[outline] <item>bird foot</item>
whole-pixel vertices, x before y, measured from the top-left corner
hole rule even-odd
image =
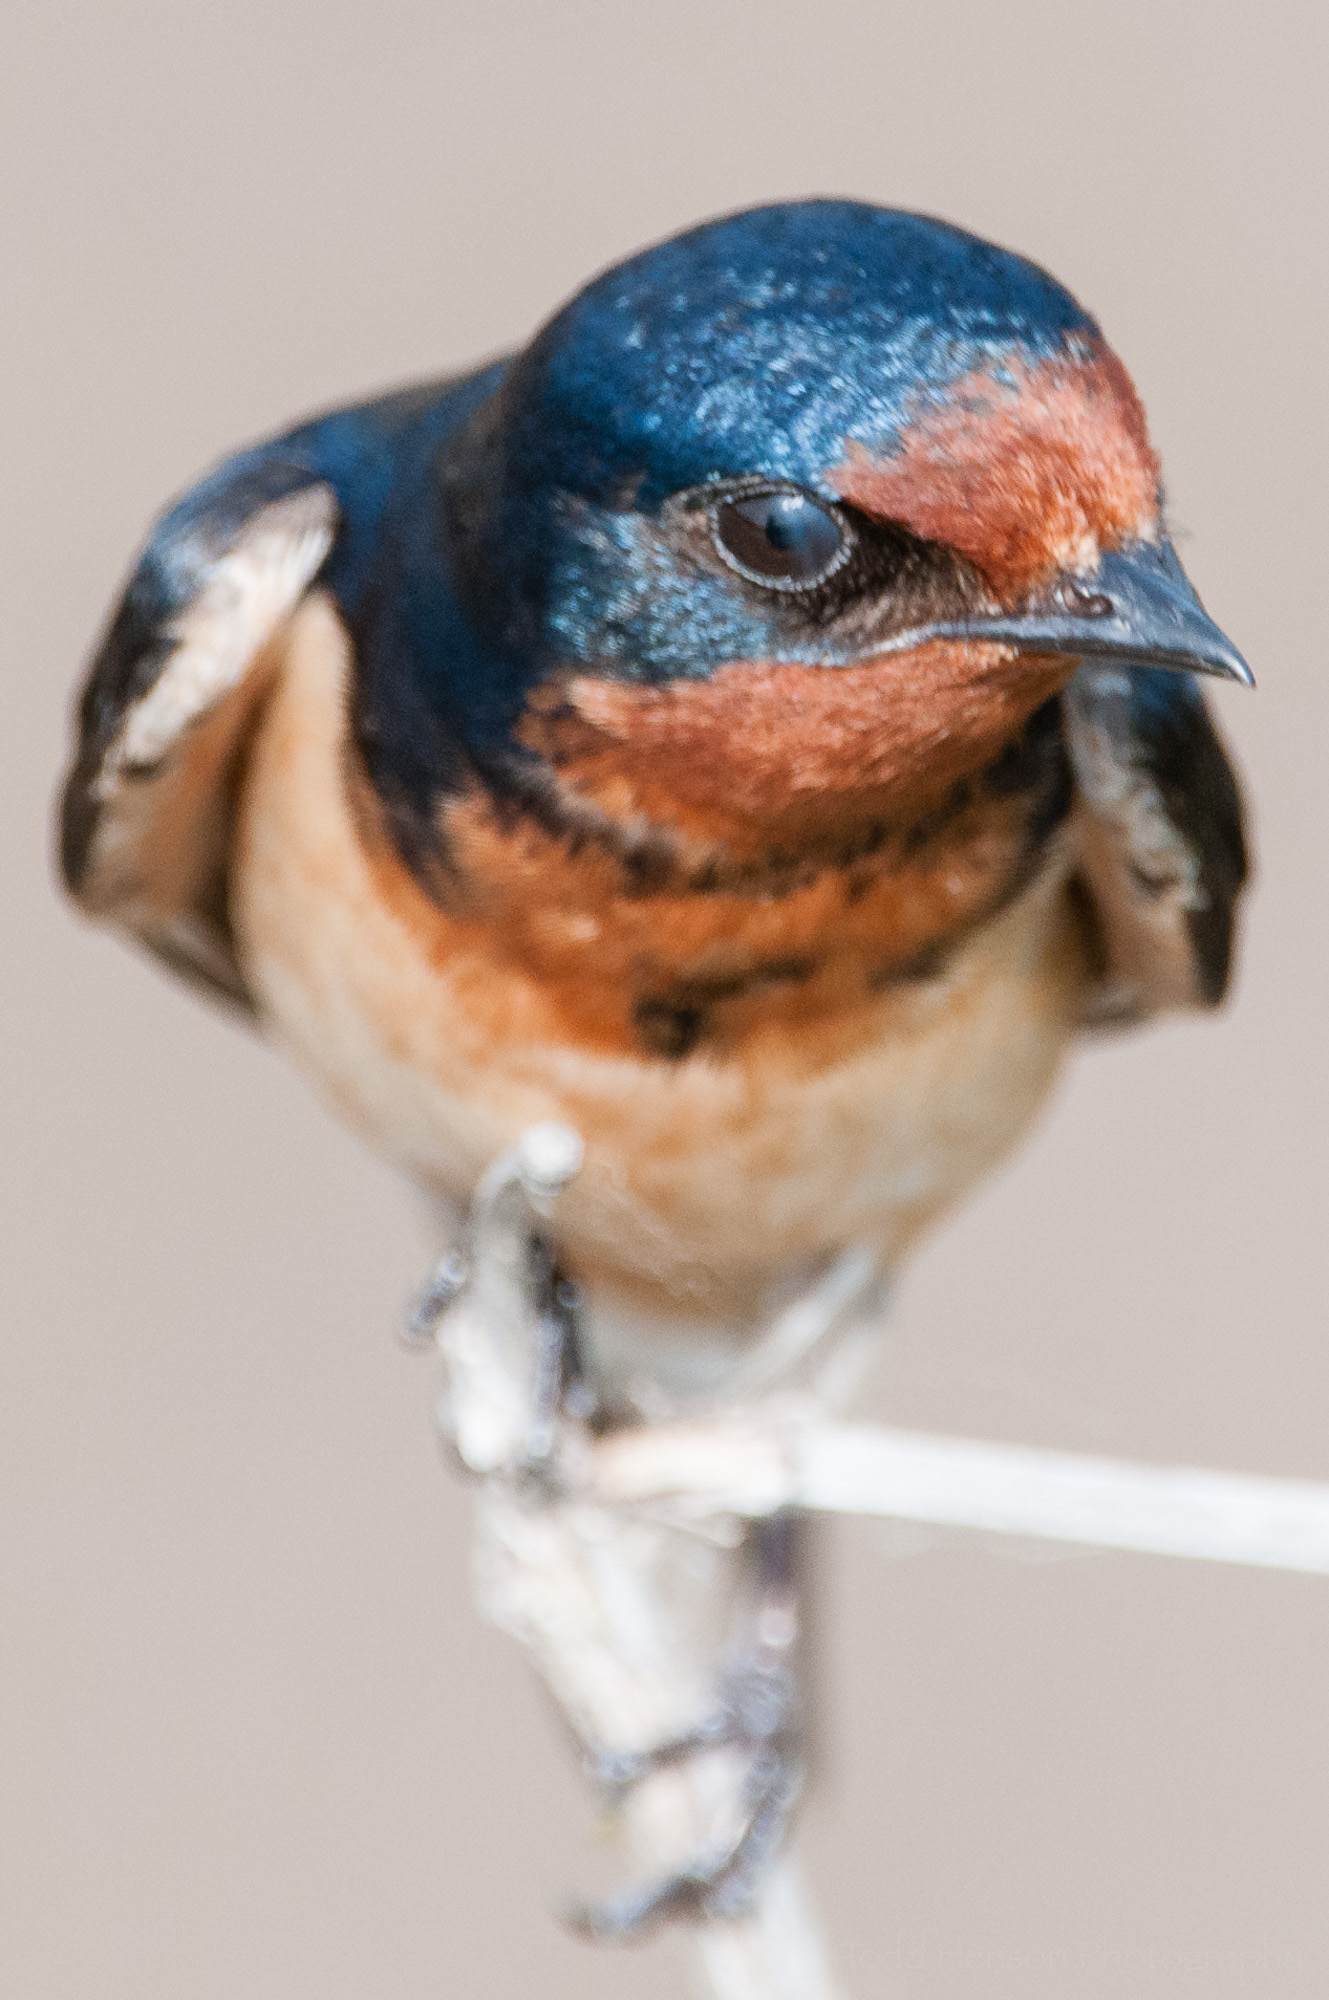
[[[803,1764],[794,1740],[782,1732],[752,1740],[748,1718],[732,1710],[690,1736],[633,1759],[604,1758],[592,1765],[593,1773],[617,1791],[716,1747],[736,1745],[748,1753],[741,1828],[735,1837],[700,1851],[670,1875],[599,1903],[577,1905],[568,1915],[572,1927],[589,1938],[604,1942],[628,1942],[669,1921],[702,1921],[741,1918],[751,1906],[773,1855],[781,1846],[802,1786]]]
[[[662,1771],[678,1768],[719,1749],[736,1750],[743,1760],[738,1833],[702,1849],[668,1876],[601,1903],[578,1905],[568,1919],[581,1934],[600,1941],[628,1941],[669,1920],[698,1921],[738,1918],[751,1907],[771,1859],[781,1846],[802,1787],[801,1686],[794,1659],[798,1633],[795,1565],[800,1523],[787,1515],[757,1524],[749,1537],[758,1579],[749,1632],[738,1663],[726,1677],[723,1696],[714,1712],[691,1730],[637,1753],[618,1753],[595,1749],[585,1753],[587,1774],[613,1794],[623,1794]]]
[[[484,1176],[475,1197],[461,1246],[450,1252],[416,1300],[407,1320],[406,1337],[413,1346],[438,1346],[447,1361],[447,1383],[439,1411],[442,1428],[465,1468],[476,1475],[554,1481],[560,1423],[586,1423],[596,1414],[596,1398],[579,1360],[577,1293],[562,1270],[543,1226],[552,1199],[580,1165],[582,1143],[567,1127],[536,1126]]]
[[[584,1936],[599,1942],[630,1942],[668,1921],[696,1922],[739,1918],[749,1911],[764,1878],[769,1861],[781,1846],[802,1785],[800,1760],[787,1751],[767,1749],[750,1765],[744,1825],[735,1839],[700,1852],[671,1875],[599,1903],[574,1906],[569,1915],[570,1925]]]

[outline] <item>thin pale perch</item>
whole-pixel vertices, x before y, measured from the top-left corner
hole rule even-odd
[[[593,1474],[597,1497],[623,1504],[665,1503],[693,1516],[722,1511],[757,1517],[784,1506],[870,1515],[1148,1553],[1329,1574],[1329,1484],[1182,1468],[1156,1468],[1114,1460],[850,1424],[729,1421],[623,1432],[599,1444]]]

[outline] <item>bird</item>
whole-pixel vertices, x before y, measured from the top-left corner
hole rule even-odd
[[[610,1402],[646,1370],[679,1396],[719,1378],[780,1300],[858,1244],[889,1270],[1025,1133],[1082,1033],[1222,1001],[1247,865],[1240,791],[1199,689],[1205,675],[1251,684],[1247,663],[1205,612],[1173,549],[1158,459],[1134,385],[1091,314],[1038,265],[941,220],[858,201],[812,198],[721,216],[629,257],[584,286],[520,351],[475,370],[316,416],[225,461],[160,517],[86,678],[62,812],[63,878],[85,913],[119,928],[281,1045],[349,1122],[443,1203],[463,1204],[485,1166],[541,1120],[576,1128],[586,1164],[559,1204],[553,1248],[598,1335]]]

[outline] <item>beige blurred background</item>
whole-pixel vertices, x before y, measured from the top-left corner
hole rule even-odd
[[[1172,1025],[1083,1053],[1032,1145],[907,1272],[871,1407],[901,1423],[1073,1448],[1329,1479],[1329,1092],[1323,1026],[1329,982],[1325,120],[1324,6],[846,1],[488,4],[8,0],[0,9],[3,174],[3,781],[4,1344],[0,1352],[0,1992],[24,2000],[413,2000],[428,1993],[663,1998],[681,1990],[678,1947],[591,1955],[551,1921],[553,1900],[576,1880],[587,1817],[559,1737],[513,1651],[479,1624],[466,1592],[467,1496],[440,1464],[431,1427],[433,1369],[394,1345],[393,1322],[427,1255],[413,1196],[351,1142],[273,1057],[59,904],[48,868],[48,814],[78,665],[150,514],[213,458],[309,409],[502,350],[607,260],[710,213],[769,197],[836,191],[938,212],[1043,261],[1100,314],[1150,407],[1192,575],[1262,682],[1219,703],[1255,802],[1260,865],[1236,1003],[1216,1023]],[[859,2000],[1287,2000],[1329,1992],[1329,1582],[1109,1555],[1066,1557],[848,1525],[825,1539],[825,1766],[803,1843],[847,1982]]]

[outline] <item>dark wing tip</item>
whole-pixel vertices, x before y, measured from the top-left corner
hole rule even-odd
[[[1068,739],[1081,805],[1082,871],[1097,912],[1107,962],[1105,979],[1090,1009],[1135,1019],[1168,1007],[1214,1007],[1224,999],[1231,981],[1238,901],[1250,871],[1241,790],[1194,679],[1165,670],[1119,661],[1081,664],[1064,697]]]

